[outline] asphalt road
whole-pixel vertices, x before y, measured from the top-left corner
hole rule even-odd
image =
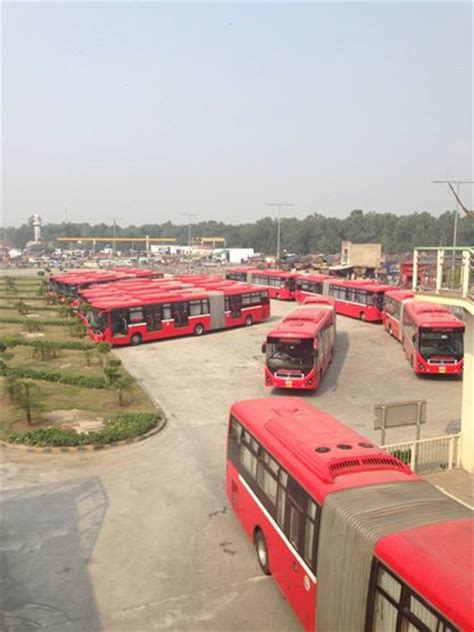
[[[200,338],[177,339],[118,351],[125,365],[164,408],[170,420],[163,432],[142,443],[94,454],[34,455],[7,449],[2,454],[3,493],[2,497],[1,586],[4,602],[0,630],[32,630],[40,627],[55,631],[137,631],[155,629],[186,630],[297,630],[299,624],[270,577],[262,576],[252,547],[229,509],[225,493],[225,433],[229,405],[236,400],[270,395],[263,385],[263,361],[259,346],[276,320],[293,309],[295,304],[273,303],[274,321],[248,328],[211,334]],[[342,318],[338,322],[337,346],[334,362],[319,391],[307,399],[375,440],[380,436],[372,428],[374,403],[422,398],[428,400],[428,420],[422,436],[434,436],[456,428],[459,422],[461,383],[458,379],[419,378],[413,374],[399,344],[384,333],[381,327]],[[390,430],[389,442],[413,437],[414,429]]]

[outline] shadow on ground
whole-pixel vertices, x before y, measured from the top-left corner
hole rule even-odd
[[[8,632],[19,631],[26,632],[39,629],[94,632],[101,629],[100,621],[95,602],[93,588],[89,578],[87,564],[95,545],[107,508],[107,498],[99,478],[94,477],[54,485],[29,487],[4,493],[1,501],[0,590],[2,597],[0,613],[0,629]]]
[[[347,332],[343,331],[336,333],[336,344],[334,356],[330,366],[321,384],[315,391],[311,390],[295,389],[282,389],[272,388],[272,395],[284,396],[313,397],[319,396],[329,391],[337,390],[338,379],[346,357],[349,347],[349,337]]]

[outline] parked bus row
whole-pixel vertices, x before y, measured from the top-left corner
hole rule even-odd
[[[263,572],[272,576],[305,630],[344,632],[471,632],[474,628],[472,547],[473,519],[471,510],[445,495],[396,458],[384,452],[361,435],[302,400],[284,397],[238,402],[231,407],[228,431],[226,478],[226,491],[231,506],[256,550],[257,558]]]
[[[461,374],[463,369],[463,338],[465,327],[464,323],[453,315],[447,307],[435,304],[415,301],[413,292],[398,290],[392,290],[385,293],[383,316],[384,329],[391,335],[400,341],[414,372],[422,374]]]
[[[163,278],[163,273],[159,271],[139,268],[115,268],[108,270],[83,270],[75,272],[68,272],[49,276],[49,290],[53,293],[62,297],[72,298],[76,298],[81,290],[97,285],[109,283],[125,279],[148,278]]]
[[[337,314],[339,314],[373,322],[382,322],[382,316],[384,293],[389,290],[393,289],[393,286],[381,284],[375,281],[357,280],[344,279],[322,274],[309,274],[293,273],[276,270],[261,270],[245,268],[231,268],[226,273],[226,278],[238,281],[251,282],[258,285],[268,287],[270,297],[282,300],[295,300],[301,303],[307,298],[316,296],[333,298]]]
[[[248,326],[268,319],[270,315],[270,304],[268,292],[258,287],[241,283],[229,283],[221,279],[197,281],[197,285],[167,279],[133,285],[120,282],[81,292],[85,303],[79,308],[90,335],[96,341],[106,341],[115,346],[133,344],[190,334],[201,335],[210,331],[244,325]]]
[[[262,351],[265,355],[265,385],[280,388],[289,388],[313,390],[319,386],[332,360],[335,348],[336,330],[336,315],[333,301],[326,299],[313,299],[311,303],[301,306],[282,320],[275,329],[271,330],[262,346]]]

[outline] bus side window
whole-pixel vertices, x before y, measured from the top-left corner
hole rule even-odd
[[[163,306],[163,320],[168,320],[172,319],[171,307],[170,304],[166,304],[164,305]]]
[[[256,479],[257,469],[257,465],[258,443],[252,438],[248,432],[244,430],[241,438],[240,453],[240,462],[246,471],[250,474],[253,479]]]
[[[279,482],[277,498],[277,522],[283,529],[285,520],[286,500],[287,493],[286,490],[288,479],[288,474],[284,470],[280,470],[279,477]]]

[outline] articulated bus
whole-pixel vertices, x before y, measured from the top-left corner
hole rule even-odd
[[[404,305],[414,297],[414,293],[406,290],[391,290],[386,292],[384,297],[383,318],[383,324],[386,331],[400,341],[402,340],[402,326]]]
[[[266,355],[265,376],[264,374],[265,385],[280,388],[309,389],[314,390],[319,386],[332,360],[335,344],[336,316],[334,306],[329,299],[320,299],[317,304],[313,303],[300,307],[282,320],[275,329],[271,330],[262,346],[262,350]]]
[[[439,305],[408,300],[403,304],[403,314],[401,324],[401,341],[408,359],[416,374],[461,374],[463,370],[463,339],[465,327],[464,323],[453,315],[447,307]]]
[[[115,282],[120,280],[131,279],[135,280],[142,279],[163,279],[163,273],[156,270],[120,268],[103,271],[85,271],[72,272],[50,276],[49,281],[49,290],[61,296],[72,298],[76,298],[81,290],[97,285]]]
[[[296,284],[296,298],[301,302],[307,297],[312,295],[329,296],[335,301],[336,313],[366,321],[378,322],[383,320],[383,309],[384,293],[393,289],[393,286],[380,284],[374,281],[341,279],[319,275],[299,275]]]
[[[90,311],[87,318],[89,325],[89,334],[96,341],[106,341],[114,345],[136,345],[142,342],[190,334],[201,335],[205,332],[242,325],[248,326],[268,319],[270,315],[270,305],[268,293],[254,286],[243,284],[236,288],[232,287],[219,290],[206,290],[195,288],[158,293],[154,296],[140,297],[140,295],[97,298],[89,300]]]
[[[263,270],[239,267],[227,270],[225,275],[226,279],[237,281],[250,283],[254,285],[262,286],[267,288],[271,299],[283,300],[294,300],[295,296],[296,282],[297,274],[281,270]]]
[[[231,407],[228,433],[226,491],[231,506],[256,550],[257,558],[263,572],[272,576],[305,629],[323,632],[470,632],[474,629],[472,543],[474,524],[471,510],[442,493],[403,463],[340,422],[298,398],[280,397],[238,402]]]

